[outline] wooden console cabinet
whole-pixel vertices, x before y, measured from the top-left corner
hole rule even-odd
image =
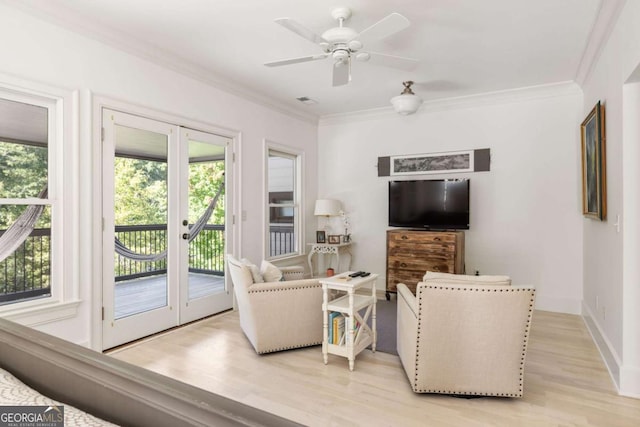
[[[390,300],[390,292],[396,292],[397,283],[404,283],[415,294],[417,283],[421,281],[427,270],[439,272],[462,274],[464,270],[464,235],[462,231],[444,232],[401,229],[387,231],[387,261],[386,298]]]

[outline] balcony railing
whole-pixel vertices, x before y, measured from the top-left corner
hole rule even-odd
[[[35,229],[23,244],[10,256],[0,263],[0,304],[47,295],[51,292],[50,277],[51,229]],[[207,225],[189,245],[189,271],[193,272],[224,276],[224,250],[225,246],[224,235],[225,225]],[[163,224],[153,225],[116,226],[116,237],[129,248],[138,253],[147,254],[159,253],[166,249],[167,233],[167,226]],[[116,253],[114,274],[116,282],[167,273],[166,259],[148,262],[131,260]],[[276,256],[294,251],[295,241],[292,225],[271,225],[270,230],[270,256]],[[1,229],[0,236],[5,232]]]
[[[270,241],[269,250],[271,258],[272,257],[292,253],[296,250],[295,245],[295,237],[292,224],[270,224]]]
[[[224,225],[205,225],[205,227],[189,245],[189,271],[194,272],[224,276]],[[153,225],[115,226],[116,237],[127,247],[137,253],[144,254],[155,254],[166,250],[166,240],[167,226],[160,224]],[[115,278],[116,282],[166,273],[167,269],[166,258],[156,261],[135,261],[115,253]]]
[[[0,263],[0,304],[43,296],[50,294],[50,272],[51,234],[50,229],[34,229],[27,239],[15,252]],[[0,236],[6,231],[0,230]]]

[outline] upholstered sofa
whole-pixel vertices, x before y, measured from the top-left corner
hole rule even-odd
[[[534,307],[535,289],[528,287],[513,287],[509,278],[505,276],[469,276],[427,272],[417,286],[415,296],[405,284],[398,284],[397,321],[397,350],[408,379],[414,392],[480,396],[522,397],[524,388],[524,372],[527,346]]]
[[[323,328],[322,319],[322,287],[317,279],[301,279],[299,270],[283,269],[284,281],[255,282],[255,266],[227,255],[228,270],[232,279],[240,321],[240,326],[258,354],[273,352],[321,344]]]

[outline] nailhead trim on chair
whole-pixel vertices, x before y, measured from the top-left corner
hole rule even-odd
[[[486,396],[509,397],[522,397],[523,395],[525,358],[534,307],[535,295],[535,288],[532,292],[532,297],[529,304],[529,310],[524,335],[524,342],[521,355],[521,359],[519,371],[519,393],[507,393],[467,392],[445,390],[423,389],[417,389],[419,350],[420,327],[418,324],[416,342],[416,351],[414,375],[414,380],[412,386],[414,392],[459,395]],[[415,290],[418,297],[418,318],[420,318],[422,307],[422,292],[417,292],[424,288],[465,291],[472,290],[478,292],[508,292],[531,291],[531,289],[515,288],[497,289],[467,288],[451,287],[439,285],[428,285],[424,286],[420,286]]]
[[[264,354],[293,349],[307,347],[317,345],[321,345],[323,341],[318,341],[320,342],[313,342],[305,344],[295,345],[297,346],[282,347],[265,350],[258,352],[258,354]]]
[[[290,291],[299,289],[320,288],[323,286],[319,284],[317,285],[307,285],[294,288],[284,288],[286,289],[278,288],[268,289],[254,290],[248,289],[247,292],[250,293],[256,293],[273,292],[286,291]]]

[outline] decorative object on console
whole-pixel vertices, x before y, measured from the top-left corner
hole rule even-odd
[[[316,243],[320,243],[322,244],[326,243],[326,232],[324,231],[316,231]]]
[[[340,214],[342,218],[344,229],[344,233],[342,239],[343,243],[347,243],[351,241],[350,237],[349,230],[350,223],[345,211],[341,210]]]
[[[328,243],[331,244],[340,244],[341,242],[340,235],[329,235],[328,238]]]
[[[415,83],[412,81],[404,81],[403,84],[405,88],[400,95],[393,97],[390,101],[393,106],[394,110],[398,113],[402,115],[407,115],[414,114],[418,110],[420,106],[424,101],[412,91],[411,86]]]
[[[604,107],[599,100],[581,125],[582,158],[583,214],[590,218],[601,220],[606,219],[606,161],[605,150],[606,140]]]
[[[490,149],[481,149],[458,151],[443,153],[419,154],[390,156],[379,157],[377,166],[378,170],[378,176],[383,177],[394,175],[438,173],[459,172],[481,172],[490,171]],[[471,152],[469,162],[470,167],[466,170],[459,169],[443,168],[443,165],[454,160],[458,154],[462,154]]]

